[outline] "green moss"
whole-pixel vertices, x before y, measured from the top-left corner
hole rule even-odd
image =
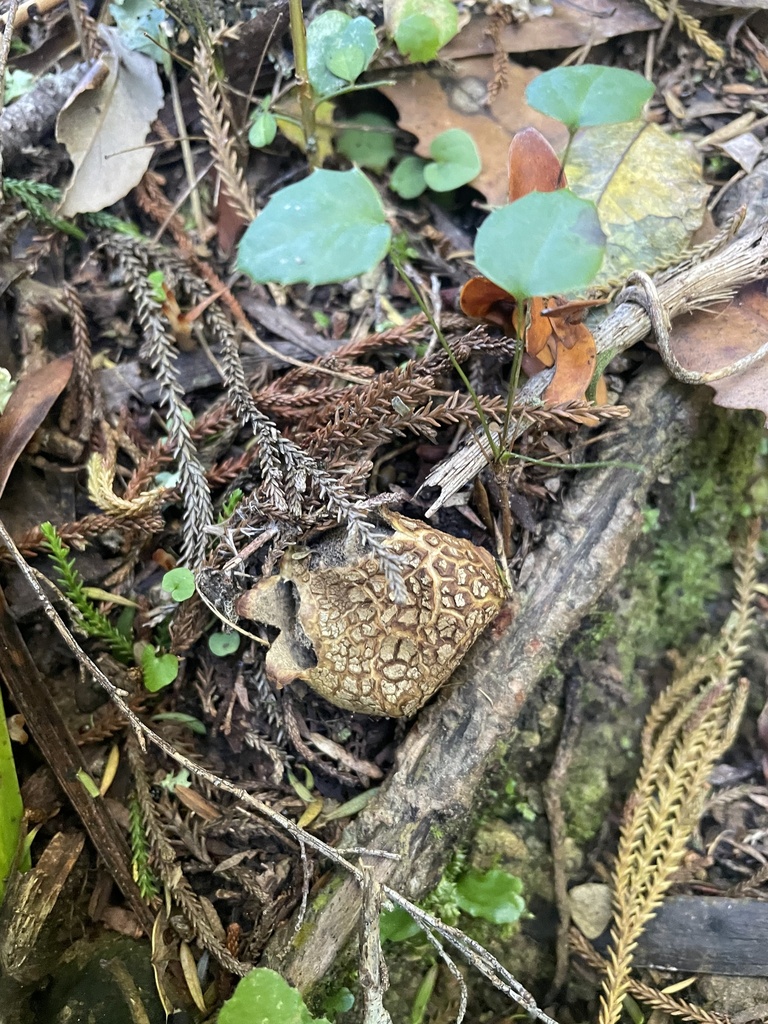
[[[628,600],[618,634],[624,672],[631,672],[638,656],[657,657],[660,650],[686,645],[708,623],[710,602],[728,589],[726,575],[732,564],[733,546],[743,535],[747,518],[766,511],[768,493],[761,483],[764,478],[764,434],[759,417],[749,413],[737,414],[713,408],[706,415],[698,440],[685,451],[678,466],[671,469],[669,489],[659,493],[660,515],[646,515],[649,553],[638,556],[625,581]]]
[[[589,843],[599,831],[607,815],[611,798],[609,773],[603,759],[598,760],[594,757],[595,751],[590,743],[590,759],[577,758],[569,770],[568,784],[563,796],[563,802],[568,834],[579,846]]]

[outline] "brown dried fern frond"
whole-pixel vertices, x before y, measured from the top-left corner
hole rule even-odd
[[[650,985],[631,978],[627,989],[631,995],[646,1005],[680,1019],[702,1024],[729,1024],[729,1018],[724,1015],[709,1011],[675,995],[660,990]],[[593,968],[602,973],[606,970],[607,964],[601,955],[592,947],[587,939],[576,928],[572,928],[569,934],[569,942],[572,949]]]
[[[80,441],[87,441],[98,418],[96,411],[97,396],[92,365],[92,346],[85,311],[76,289],[71,284],[65,284],[63,291],[70,318],[73,343],[73,368],[70,394],[72,398],[71,418],[74,422],[74,434]],[[66,405],[69,406],[69,394]]]
[[[601,1001],[600,1024],[615,1024],[620,1018],[623,1000],[629,989],[633,952],[640,934],[659,906],[685,853],[686,845],[708,794],[708,778],[716,761],[734,741],[748,692],[747,682],[737,678],[746,641],[753,626],[758,532],[755,528],[739,561],[734,613],[717,642],[686,667],[650,712],[643,738],[644,758],[635,789],[628,803],[613,874],[614,918],[611,947]]]
[[[128,760],[134,777],[136,797],[140,806],[142,821],[151,852],[150,862],[164,886],[168,897],[178,905],[200,944],[228,971],[241,977],[253,966],[236,959],[230,954],[211,922],[204,899],[196,894],[178,864],[176,853],[166,834],[156,804],[152,797],[142,754],[134,737],[129,736],[127,743]]]
[[[725,54],[723,50],[703,28],[699,20],[691,15],[678,5],[667,4],[661,0],[643,0],[647,7],[663,22],[673,16],[682,31],[710,58],[717,61],[723,61]]]
[[[210,48],[203,39],[195,49],[193,68],[193,88],[216,169],[221,179],[222,185],[232,205],[240,217],[247,223],[255,219],[256,211],[249,195],[238,159],[231,123],[225,112],[225,104]]]

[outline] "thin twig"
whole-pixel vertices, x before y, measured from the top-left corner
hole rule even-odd
[[[670,342],[671,327],[668,314],[660,298],[658,289],[647,273],[637,270],[631,274],[627,280],[627,285],[618,298],[618,302],[632,302],[641,306],[649,317],[656,342],[663,361],[669,371],[677,380],[690,385],[706,384],[743,373],[764,360],[768,355],[768,341],[753,352],[718,370],[705,373],[689,370],[682,366],[672,350]]]
[[[549,825],[555,895],[559,918],[557,936],[555,974],[545,1003],[551,1003],[565,984],[568,970],[570,917],[565,866],[565,853],[566,825],[562,801],[563,791],[568,781],[568,773],[581,723],[581,712],[580,697],[582,682],[579,677],[575,677],[567,683],[565,695],[565,713],[557,750],[550,772],[544,786],[544,802]]]

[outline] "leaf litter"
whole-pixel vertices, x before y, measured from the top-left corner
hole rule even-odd
[[[69,376],[67,359],[48,362],[30,399],[35,372],[17,370],[20,362],[61,350],[56,312],[38,297],[14,329],[23,342],[7,361],[20,381],[0,422],[0,451],[6,476],[43,471],[62,478],[70,497],[49,515],[87,573],[88,593],[136,655],[118,682],[133,708],[156,710],[155,689],[169,708],[154,722],[164,741],[187,748],[235,784],[245,783],[308,830],[311,842],[337,839],[334,822],[368,801],[371,782],[389,772],[401,735],[385,720],[345,715],[296,683],[278,695],[247,632],[223,632],[234,613],[233,587],[298,557],[302,570],[321,557],[343,565],[337,546],[379,553],[381,576],[397,599],[398,565],[386,562],[386,515],[375,510],[391,490],[419,521],[430,501],[416,490],[425,480],[443,491],[430,508],[441,538],[456,533],[498,555],[505,572],[521,576],[546,514],[555,510],[589,430],[633,413],[615,402],[624,382],[622,315],[639,337],[662,318],[679,261],[692,273],[731,238],[691,248],[712,193],[692,144],[647,121],[573,129],[532,109],[524,93],[540,72],[511,62],[510,53],[576,46],[660,25],[640,4],[590,2],[578,12],[557,0],[550,6],[528,4],[520,21],[476,10],[433,64],[414,69],[398,58],[369,19],[327,10],[328,35],[310,34],[317,135],[305,138],[301,87],[279,94],[292,72],[275,47],[258,70],[242,55],[243,88],[232,92],[213,61],[197,87],[206,142],[185,90],[172,118],[160,108],[171,85],[139,47],[171,66],[154,39],[160,16],[134,4],[121,30],[99,29],[107,48],[59,115],[57,130],[75,165],[69,180],[52,161],[41,173],[61,190],[59,206],[32,180],[8,188],[21,220],[33,220],[42,237],[18,236],[30,262],[3,268],[9,296],[17,295],[18,279],[54,268],[75,284],[82,306],[72,313],[76,389],[97,406],[92,360],[126,369],[121,415],[109,430],[96,416],[88,451],[67,447],[66,419],[23,454]],[[302,866],[263,825],[243,820],[231,798],[213,788],[151,791],[150,779],[173,779],[159,754],[144,761],[109,705],[82,714],[68,707],[66,727],[84,744],[121,743],[134,780],[131,865],[146,894],[163,887],[216,963],[219,999],[227,993],[225,970],[241,972],[264,947],[274,924],[303,900]],[[734,364],[765,345],[765,261],[732,282],[759,276],[727,305],[675,319],[669,348],[685,369],[705,374]],[[592,198],[608,247],[599,278],[556,277],[575,241],[543,247],[541,261],[512,274],[516,256],[554,209],[551,243],[573,205]],[[433,31],[441,3],[384,5],[399,53],[426,61],[460,24]],[[386,128],[387,115],[346,101],[363,76],[398,79],[378,91],[398,109],[399,125],[373,163],[348,126]],[[238,262],[259,285],[235,283],[215,244],[238,229],[214,221],[220,191],[262,209],[241,239]],[[765,361],[713,383],[716,404],[766,411]],[[206,566],[179,606],[170,607],[159,581],[191,552],[205,553]],[[566,174],[532,154],[508,167],[507,152],[532,126],[567,160]],[[755,165],[765,126],[711,144],[745,170]],[[520,879],[476,859],[442,889],[498,881],[518,895]],[[160,913],[155,951],[195,976],[194,956]],[[608,300],[630,272],[674,267],[642,293],[638,277],[613,312],[588,313],[592,303]],[[512,224],[483,246],[482,212],[459,190],[469,183]],[[525,389],[511,409],[504,397],[521,321]],[[309,364],[297,360],[290,340],[310,331],[332,351]],[[282,314],[264,326],[250,322],[238,300],[250,291]],[[107,219],[78,218],[82,250],[58,234],[56,220],[113,206]],[[684,58],[683,110],[706,66],[675,36]],[[556,203],[517,225],[525,196],[560,193]],[[157,977],[166,1012],[184,1003],[165,969]],[[249,153],[245,140],[256,111],[269,120]],[[220,111],[230,137],[216,140],[206,108]],[[53,671],[53,692],[73,689],[74,672]],[[601,50],[641,65],[631,42]],[[230,907],[246,892],[259,908],[234,918]],[[686,294],[710,307],[714,291],[694,282]],[[191,355],[199,354],[216,369],[196,382]],[[29,553],[43,547],[39,529],[16,538]],[[263,36],[288,49],[274,13]],[[251,22],[211,44],[232,49],[233,36],[257,31]],[[488,277],[478,278],[468,255],[476,233],[478,264]],[[493,447],[511,440],[513,458],[504,464]],[[135,16],[149,19],[154,41],[145,39]],[[196,231],[188,194],[200,191]],[[668,77],[680,71],[666,55],[660,67]],[[150,383],[160,391],[157,409],[146,398]],[[286,139],[305,152],[313,174]],[[393,649],[386,668],[404,661]],[[376,172],[367,179],[349,161]],[[295,649],[307,659],[306,636]],[[101,920],[118,920],[112,905]]]

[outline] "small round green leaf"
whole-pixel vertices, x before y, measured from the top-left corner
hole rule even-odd
[[[378,113],[366,112],[347,119],[349,123],[369,127],[375,130],[348,128],[340,132],[337,141],[337,150],[349,160],[359,166],[368,168],[381,173],[395,156],[394,136],[395,126],[389,119]]]
[[[399,163],[392,175],[390,181],[390,188],[404,199],[408,200],[416,198],[424,192],[427,186],[424,175],[424,169],[427,162],[418,156],[407,156]]]
[[[349,83],[353,83],[365,69],[366,60],[364,51],[358,46],[353,44],[342,46],[330,53],[326,58],[326,67],[333,74]]]
[[[435,58],[441,46],[439,26],[435,21],[423,14],[415,14],[403,20],[395,34],[395,42],[401,54],[414,63],[421,62],[429,62]]]
[[[536,77],[526,88],[526,100],[531,107],[564,123],[572,133],[581,127],[630,121],[639,117],[645,104],[654,93],[655,86],[639,74],[620,68],[584,65],[577,67],[555,68]]]
[[[208,646],[211,653],[218,657],[225,657],[236,652],[239,648],[240,644],[240,635],[234,632],[230,633],[216,632],[209,636],[208,641]]]
[[[342,172],[322,170],[315,171],[307,178],[276,193],[245,233],[239,247],[238,268],[259,283],[274,282],[285,285],[302,282],[314,285],[344,281],[370,270],[386,255],[391,239],[391,232],[380,197],[371,182],[358,169]]]
[[[458,13],[456,5],[452,0],[395,0],[391,4],[391,11],[388,17],[388,21],[399,52],[413,62],[426,62],[434,59],[440,49],[458,33]]]
[[[328,96],[346,87],[358,77],[370,62],[377,47],[375,27],[369,18],[361,17],[352,19],[342,11],[330,10],[311,21],[307,30],[307,64],[310,83],[317,97]]]
[[[153,645],[147,644],[143,649],[141,656],[141,663],[145,688],[151,692],[156,692],[172,683],[178,675],[179,662],[177,657],[170,653],[158,655]]]
[[[183,567],[178,567],[164,574],[161,584],[162,589],[171,596],[174,601],[181,602],[190,598],[195,593],[195,578],[193,573],[190,569]]]
[[[403,908],[395,907],[391,910],[380,913],[380,935],[382,941],[400,942],[419,934],[421,929],[414,919]]]
[[[430,146],[430,154],[434,160],[424,167],[424,178],[428,187],[437,192],[450,191],[470,182],[479,174],[482,166],[480,156],[476,146],[470,135],[461,129],[449,129],[434,138]]]
[[[250,145],[254,148],[262,148],[271,144],[274,140],[277,130],[277,123],[275,117],[268,111],[262,111],[254,119],[249,130],[248,139]]]
[[[509,924],[517,921],[525,908],[525,902],[521,895],[522,883],[520,879],[503,870],[493,869],[483,873],[471,868],[459,880],[456,887],[458,904],[461,910],[474,917],[478,917],[495,924]]]
[[[582,290],[590,284],[602,264],[606,241],[593,203],[578,198],[566,188],[555,192],[545,193],[534,192],[490,214],[477,233],[475,249],[475,263],[481,274],[510,293],[519,301],[538,296],[545,297]]]
[[[315,1019],[307,1008],[299,991],[291,987],[278,973],[267,968],[254,968],[239,981],[232,996],[225,1002],[218,1016],[218,1024],[330,1024],[325,1018]]]

